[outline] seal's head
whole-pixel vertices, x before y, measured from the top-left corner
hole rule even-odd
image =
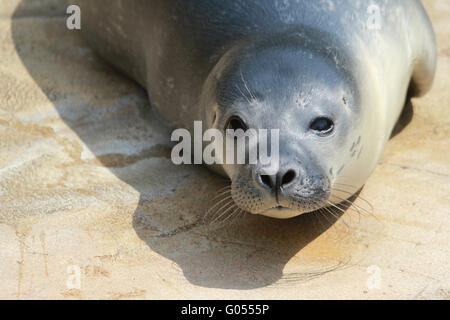
[[[291,45],[269,45],[252,48],[227,59],[216,74],[205,114],[209,127],[221,130],[226,134],[226,129],[279,129],[279,168],[276,174],[266,175],[260,162],[256,164],[226,164],[220,167],[232,181],[231,194],[236,205],[241,209],[250,213],[280,218],[289,218],[327,206],[331,203],[342,202],[332,198],[333,186],[341,173],[343,164],[349,162],[348,141],[353,142],[358,121],[358,90],[351,78],[351,73],[341,65],[337,57],[330,56],[323,51]]]

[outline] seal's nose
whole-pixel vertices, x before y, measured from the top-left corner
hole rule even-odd
[[[280,169],[276,175],[268,176],[270,175],[261,175],[260,173],[259,177],[258,182],[264,187],[273,191],[284,188],[292,184],[298,177],[298,171],[293,169]]]

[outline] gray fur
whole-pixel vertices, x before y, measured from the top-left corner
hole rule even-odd
[[[245,211],[279,217],[288,217],[339,202],[332,198],[334,184],[344,182],[355,187],[340,196],[347,198],[362,186],[374,168],[404,104],[409,88],[411,95],[423,95],[430,88],[434,76],[436,61],[436,47],[432,27],[420,2],[416,0],[375,0],[369,1],[347,0],[326,1],[286,0],[78,0],[72,2],[81,6],[83,32],[91,44],[106,60],[129,75],[147,89],[152,105],[171,126],[192,129],[194,120],[203,120],[207,128],[223,129],[230,116],[237,114],[252,128],[280,129],[281,176],[292,169],[296,178],[277,191],[267,189],[261,181],[260,167],[251,165],[214,167],[218,171],[232,179],[232,196],[237,206]],[[336,128],[332,135],[325,137],[316,136],[309,129],[310,122],[321,115],[329,117],[335,122]],[[372,4],[378,5],[381,10],[380,30],[372,30],[366,26],[369,18],[368,7]],[[274,185],[280,182],[278,177],[269,177]]]

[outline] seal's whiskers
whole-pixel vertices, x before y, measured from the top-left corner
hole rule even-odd
[[[236,220],[240,216],[245,213],[237,206],[232,198],[231,193],[231,186],[225,186],[217,191],[217,196],[216,194],[212,200],[213,204],[214,203],[211,207],[206,213],[203,219],[206,225],[217,227],[221,226],[228,222],[230,223]]]

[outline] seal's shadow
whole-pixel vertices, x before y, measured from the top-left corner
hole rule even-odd
[[[133,215],[132,226],[140,238],[155,252],[175,262],[186,279],[195,285],[218,288],[249,289],[270,285],[283,278],[283,271],[287,263],[305,247],[333,225],[337,218],[331,217],[327,219],[313,213],[284,221],[248,215],[226,228],[210,231],[200,222],[209,205],[208,201],[225,182],[204,167],[194,166],[175,167],[170,160],[169,132],[151,112],[145,92],[135,84],[106,65],[90,50],[79,32],[66,30],[64,15],[65,7],[62,1],[50,0],[48,8],[36,12],[30,9],[29,1],[24,1],[16,10],[12,25],[12,34],[17,52],[31,76],[52,103],[62,119],[75,132],[103,166],[107,167],[121,180],[139,192],[140,196],[139,203]],[[35,14],[36,19],[22,19]]]

